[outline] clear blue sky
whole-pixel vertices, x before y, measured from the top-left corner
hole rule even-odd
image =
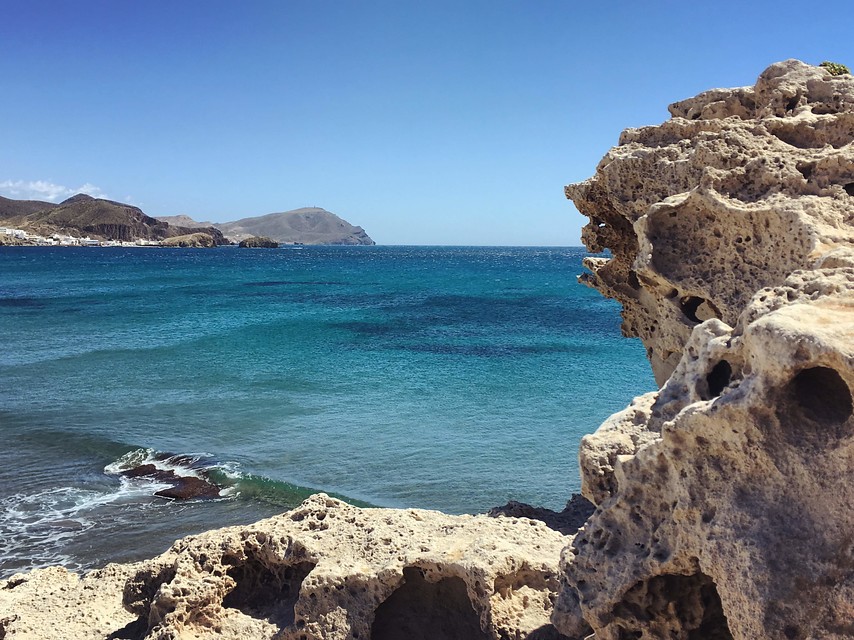
[[[0,8],[0,195],[60,200],[78,189],[139,205],[150,215],[188,214],[199,220],[223,221],[316,204],[364,227],[380,244],[462,244],[577,245],[583,220],[563,195],[562,185],[588,177],[624,127],[659,123],[667,118],[666,104],[714,87],[752,84],[767,64],[793,56],[815,64],[827,59],[854,65],[854,2],[603,2],[474,0],[386,1],[248,1],[2,0]]]

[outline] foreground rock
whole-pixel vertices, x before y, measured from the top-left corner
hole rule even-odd
[[[131,565],[113,565],[79,579],[62,569],[37,570],[0,583],[0,635],[18,638],[251,638],[335,639],[432,638],[558,638],[548,619],[558,587],[558,557],[568,538],[535,521],[522,518],[477,516],[452,516],[420,510],[359,509],[319,493],[291,512],[244,527],[227,528],[180,540],[168,552],[152,560]]]
[[[670,106],[673,118],[662,125],[624,131],[619,145],[607,153],[593,178],[565,189],[590,222],[583,231],[584,244],[593,251],[610,248],[613,259],[589,259],[587,283],[623,303],[624,333],[643,339],[660,385],[673,373],[694,325],[713,317],[733,326],[756,290],[778,284],[796,269],[835,266],[837,253],[850,243],[854,181],[850,143],[854,135],[854,79],[849,75],[833,77],[824,69],[792,61],[774,65],[764,72],[755,87],[710,91]]]
[[[585,281],[624,304],[624,330],[643,339],[662,389],[641,397],[583,441],[580,454],[584,495],[599,507],[563,556],[564,585],[553,621],[567,636],[581,632],[581,617],[595,630],[597,640],[725,638],[838,638],[854,636],[854,402],[854,79],[792,60],[767,68],[754,87],[711,91],[671,106],[672,119],[661,126],[626,131],[601,163],[595,177],[566,191],[590,220],[583,238],[591,250],[612,249],[613,258],[588,261],[592,273]]]

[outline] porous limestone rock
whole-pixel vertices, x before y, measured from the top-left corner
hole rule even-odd
[[[592,251],[610,250],[613,257],[588,259],[589,274],[582,280],[623,304],[624,334],[642,338],[659,384],[663,384],[674,370],[693,326],[714,317],[732,326],[756,290],[781,283],[791,272],[842,259],[831,250],[843,247],[850,262],[854,193],[854,167],[850,142],[854,139],[854,77],[832,75],[825,69],[790,60],[770,66],[753,87],[710,91],[670,106],[672,119],[660,125],[627,130],[621,135],[620,144],[605,155],[592,179],[566,187],[566,194],[591,221],[583,230],[583,242]]]
[[[66,617],[91,617],[100,604],[81,590],[103,578],[97,572],[80,580],[61,569],[44,570],[63,573],[63,591],[53,587],[34,608],[20,608],[26,585],[6,586],[46,574],[42,571],[19,575],[0,585],[0,611],[14,612],[3,626],[8,638],[90,638],[127,637],[154,639],[283,639],[306,640],[422,638],[543,639],[560,637],[548,621],[558,589],[558,558],[568,538],[536,521],[524,518],[450,515],[424,510],[360,509],[319,493],[290,512],[243,527],[231,527],[181,539],[165,554],[133,566],[111,565],[102,571],[124,579],[110,583],[115,595],[106,606],[113,612],[123,600],[125,609],[110,630],[102,624],[89,632],[57,627],[55,612],[71,605],[77,610]],[[21,594],[13,604],[8,597]]]
[[[122,606],[122,590],[126,580],[137,571],[137,564],[109,565],[103,569],[93,571],[82,577],[61,567],[34,570],[25,574],[17,574],[6,580],[0,581],[0,638],[42,640],[66,638],[85,639],[126,638],[140,636],[110,635],[121,629],[130,629],[137,617]]]
[[[579,453],[583,493],[598,509],[562,555],[563,586],[552,621],[566,635],[581,633],[580,616],[593,628],[596,640],[840,638],[854,636],[854,247],[854,79],[791,60],[768,67],[754,87],[707,92],[671,106],[672,119],[661,126],[627,131],[588,182],[567,187],[567,193],[591,219],[583,237],[591,250],[611,249],[614,257],[591,261],[586,281],[624,304],[624,330],[643,339],[662,389],[639,398],[584,439]]]

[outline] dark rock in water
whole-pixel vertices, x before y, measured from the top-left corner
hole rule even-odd
[[[121,475],[131,478],[142,477],[154,477],[159,473],[171,473],[174,477],[174,473],[160,470],[154,465],[149,463],[147,464],[140,465],[131,469],[121,471]]]
[[[595,511],[595,506],[580,494],[573,494],[563,511],[558,512],[542,507],[536,507],[515,501],[511,501],[502,506],[492,508],[487,514],[492,517],[522,517],[542,521],[550,528],[565,535],[574,534]]]
[[[144,478],[170,484],[170,487],[156,491],[153,495],[178,500],[219,498],[220,487],[207,479],[194,476],[181,476],[170,470],[160,469],[153,464],[148,463],[120,472],[124,476],[130,478]]]
[[[176,482],[172,487],[156,491],[154,495],[177,500],[187,500],[196,498],[203,499],[217,498],[219,495],[220,488],[206,480],[192,476],[181,477],[176,475]]]

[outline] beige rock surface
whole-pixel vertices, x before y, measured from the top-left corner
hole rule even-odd
[[[135,571],[136,565],[111,565],[81,577],[60,567],[40,569],[24,574],[19,574],[0,582],[0,638],[16,638],[39,639],[104,638],[134,622],[137,617],[122,607],[122,592],[126,581]]]
[[[587,282],[624,303],[624,331],[643,339],[662,389],[638,399],[583,440],[580,452],[584,495],[599,506],[563,557],[564,586],[552,621],[568,636],[580,632],[579,613],[594,628],[596,640],[735,638],[838,638],[854,636],[854,400],[854,79],[791,60],[770,66],[754,87],[712,91],[671,106],[672,119],[660,126],[627,131],[590,180],[566,190],[590,220],[584,235],[590,249],[611,248],[614,258],[591,261]]]
[[[588,260],[590,271],[584,281],[623,303],[624,334],[642,338],[660,385],[673,373],[693,326],[714,316],[732,326],[756,290],[782,283],[793,270],[815,267],[824,258],[851,263],[854,180],[850,141],[854,140],[854,79],[850,76],[832,76],[824,69],[792,60],[773,65],[760,75],[755,87],[710,91],[670,106],[672,119],[660,125],[624,131],[619,144],[605,155],[592,179],[566,187],[567,194],[591,221],[583,230],[584,244],[593,251],[609,248],[614,258]],[[834,247],[840,247],[840,255],[830,257]]]
[[[558,558],[568,538],[531,519],[506,517],[454,516],[424,510],[358,509],[319,493],[288,513],[247,526],[222,529],[178,541],[168,552],[147,562],[124,566],[113,565],[80,579],[62,569],[49,569],[16,576],[0,585],[0,614],[7,638],[90,638],[127,637],[155,639],[250,638],[339,639],[426,638],[558,638],[549,618],[558,587]]]

